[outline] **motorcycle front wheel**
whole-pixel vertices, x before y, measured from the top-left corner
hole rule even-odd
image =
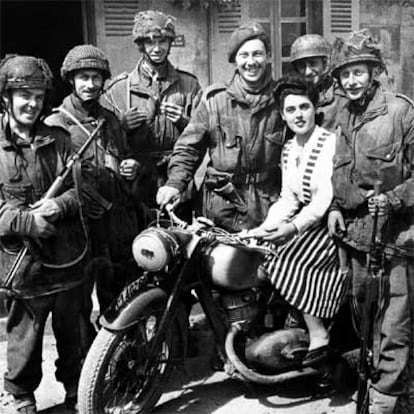
[[[156,307],[148,306],[140,316],[138,323],[122,332],[111,332],[103,328],[98,334],[87,355],[80,378],[78,394],[79,412],[83,414],[95,414],[148,413],[155,406],[172,371],[174,359],[179,354],[180,344],[179,335],[176,328],[169,329],[156,353],[155,361],[150,367],[147,363],[151,341],[155,335],[161,315],[162,307]]]

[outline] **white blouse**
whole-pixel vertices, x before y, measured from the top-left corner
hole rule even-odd
[[[288,221],[294,223],[300,234],[322,219],[328,209],[333,197],[333,190],[331,181],[333,165],[333,158],[335,151],[335,134],[329,132],[323,128],[316,126],[312,134],[304,145],[303,150],[299,147],[296,136],[286,143],[282,151],[282,188],[279,200],[272,205],[264,222],[261,226],[270,229],[276,228],[281,224]],[[297,167],[297,160],[301,156],[300,163]]]

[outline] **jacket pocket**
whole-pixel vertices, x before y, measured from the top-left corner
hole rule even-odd
[[[395,157],[398,152],[400,145],[401,144],[392,143],[390,144],[386,144],[370,150],[368,150],[366,154],[367,158],[375,160],[380,160],[385,162],[389,162],[393,161]]]
[[[355,209],[364,204],[366,200],[357,183],[354,183],[351,179],[351,162],[352,160],[351,155],[340,155],[342,156],[335,155],[333,162],[334,164],[332,178],[332,182],[335,198],[342,208],[347,209]]]
[[[216,148],[212,154],[213,165],[219,170],[224,171],[235,171],[240,164],[242,137],[232,128],[221,125],[217,125],[215,132]]]
[[[370,171],[382,182],[381,191],[389,191],[402,182],[403,178],[402,153],[400,143],[390,143],[392,144],[383,145],[367,151],[366,156],[370,163]]]

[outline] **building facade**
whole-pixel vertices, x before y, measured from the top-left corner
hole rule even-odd
[[[39,55],[48,61],[57,76],[65,53],[73,46],[80,43],[92,43],[103,49],[108,54],[114,75],[133,68],[137,60],[137,50],[130,37],[135,13],[141,10],[156,9],[172,15],[176,18],[178,36],[172,48],[171,59],[176,66],[197,75],[202,86],[227,79],[233,69],[227,62],[227,41],[232,31],[246,21],[254,20],[262,23],[272,40],[272,55],[274,76],[278,77],[290,70],[288,59],[290,46],[297,36],[307,33],[319,33],[331,41],[337,36],[355,29],[369,27],[382,41],[389,71],[388,75],[389,87],[414,98],[414,58],[411,49],[414,39],[414,0],[165,0],[0,0],[1,35],[0,40],[0,56],[13,52]],[[66,93],[65,86],[57,79],[57,100]]]

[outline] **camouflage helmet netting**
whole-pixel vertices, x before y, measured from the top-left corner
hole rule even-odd
[[[103,74],[104,79],[111,77],[109,62],[102,50],[92,45],[86,44],[84,45],[79,45],[74,47],[69,51],[64,59],[61,69],[61,76],[63,80],[67,81],[70,73],[77,70],[86,69],[91,69],[100,70]]]
[[[362,30],[350,33],[346,38],[337,38],[332,46],[331,63],[332,75],[337,78],[341,69],[345,66],[352,63],[369,63],[378,67],[378,71],[381,72],[386,68],[382,58],[381,45],[371,34],[367,28]]]
[[[7,55],[0,63],[0,93],[10,89],[21,89],[36,88],[48,90],[52,90],[53,75],[48,65],[43,59],[30,56],[12,55]]]
[[[176,36],[175,31],[174,23],[175,18],[158,11],[148,10],[147,11],[139,12],[134,19],[134,25],[132,34],[134,43],[145,39],[152,39],[155,37],[166,37],[174,40]]]

